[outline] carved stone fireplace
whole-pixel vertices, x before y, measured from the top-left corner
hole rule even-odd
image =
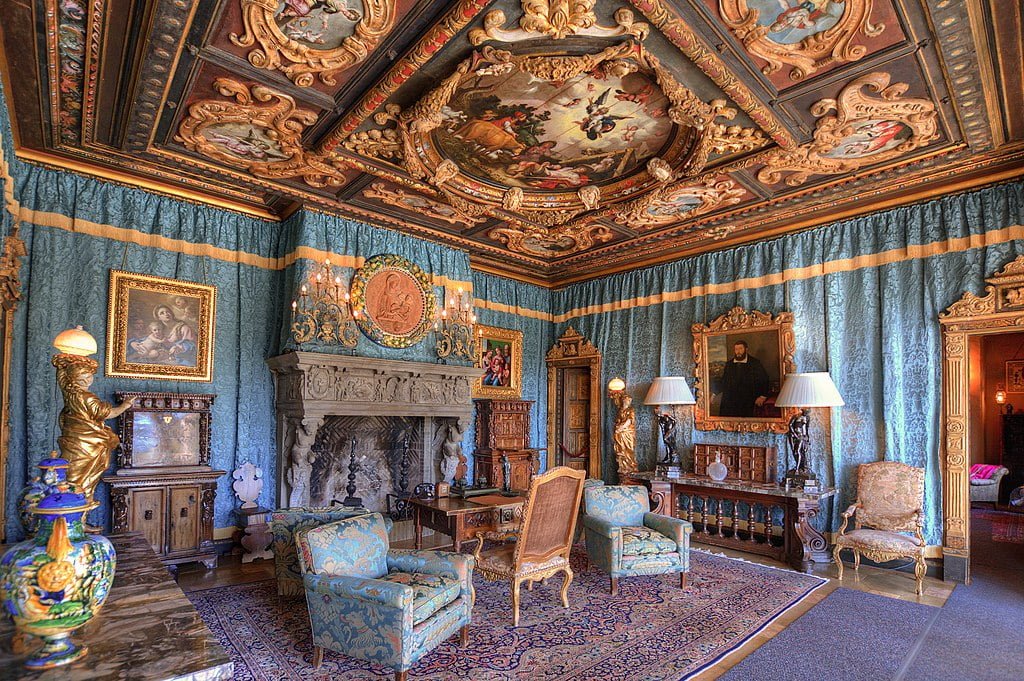
[[[418,483],[437,481],[442,445],[449,436],[460,440],[474,413],[470,384],[480,372],[477,368],[307,352],[291,352],[266,361],[275,377],[278,444],[278,507],[329,505],[332,499],[342,500],[345,495],[352,437],[356,437],[356,457],[361,467],[356,479],[357,497],[372,511],[387,511],[387,494],[397,494],[404,480],[410,493]],[[406,440],[409,448],[405,466],[400,465]]]

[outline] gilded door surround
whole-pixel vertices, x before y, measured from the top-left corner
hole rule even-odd
[[[558,436],[560,421],[560,410],[558,406],[558,380],[560,371],[570,367],[588,367],[590,371],[590,408],[588,477],[601,479],[602,475],[601,454],[601,425],[602,403],[601,376],[601,353],[594,345],[570,326],[558,339],[546,356],[548,371],[547,383],[548,387],[547,407],[548,447],[546,468],[551,469],[557,460]]]
[[[992,334],[1018,332],[1024,329],[1024,256],[1019,256],[992,277],[986,279],[985,293],[981,297],[969,291],[938,316],[942,332],[942,441],[940,447],[940,465],[942,472],[944,579],[969,583],[970,537],[969,460],[968,446],[971,427],[969,416],[969,341],[973,338]]]

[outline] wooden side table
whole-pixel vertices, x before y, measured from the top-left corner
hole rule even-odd
[[[415,549],[422,549],[422,536],[424,526],[452,537],[453,551],[461,552],[463,543],[473,540],[478,532],[512,529],[518,525],[521,519],[522,508],[525,498],[521,496],[505,497],[498,495],[477,496],[471,500],[452,497],[437,499],[409,499],[414,509],[415,529]]]
[[[777,485],[742,481],[715,481],[709,478],[690,475],[678,478],[660,477],[648,471],[628,475],[632,484],[642,484],[648,487],[657,504],[655,512],[689,521],[694,527],[692,541],[715,545],[768,556],[787,563],[795,569],[808,573],[815,562],[830,563],[831,557],[825,536],[810,523],[819,514],[821,503],[838,494],[835,489],[827,488],[818,493],[805,493],[801,490],[788,490]],[[781,537],[774,533],[772,509],[782,510]],[[681,497],[686,499],[685,505],[680,504]]]

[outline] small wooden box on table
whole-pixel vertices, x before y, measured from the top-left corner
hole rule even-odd
[[[663,477],[651,472],[640,472],[629,475],[630,482],[647,486],[658,505],[654,512],[688,520],[694,525],[693,541],[769,556],[804,572],[809,572],[814,562],[831,562],[826,538],[810,522],[819,512],[823,501],[835,496],[836,489],[827,488],[817,493],[805,493],[801,490],[788,490],[775,484],[736,480],[717,482],[709,478],[691,475],[675,478]],[[773,513],[777,508],[782,512],[781,536],[776,536]]]

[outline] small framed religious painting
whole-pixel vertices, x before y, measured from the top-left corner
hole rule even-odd
[[[216,290],[214,286],[111,269],[108,308],[106,376],[169,379],[183,381],[212,381]]]
[[[523,336],[521,331],[478,325],[478,354],[477,365],[481,370],[481,374],[473,386],[473,398],[520,398],[522,391],[522,370]]]
[[[210,456],[211,409],[216,396],[212,394],[157,393],[152,392],[116,392],[117,401],[131,401],[132,406],[119,417],[121,445],[118,456],[118,475],[159,472],[190,471],[209,468]]]

